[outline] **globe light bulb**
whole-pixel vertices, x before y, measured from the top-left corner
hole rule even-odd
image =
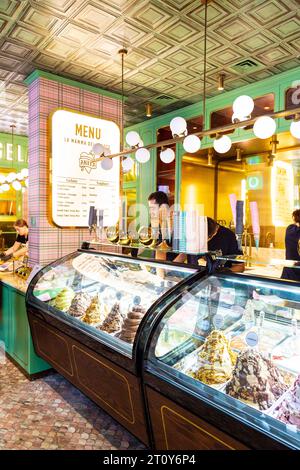
[[[300,121],[294,121],[291,123],[290,130],[290,131],[294,138],[300,139]]]
[[[21,190],[22,186],[20,182],[19,181],[15,181],[12,183],[12,187],[17,191]]]
[[[181,117],[176,117],[172,119],[170,123],[170,128],[173,135],[181,135],[185,133],[187,128],[187,124],[185,119]]]
[[[168,164],[175,160],[175,152],[170,148],[165,149],[167,150],[162,150],[160,153],[160,158],[163,163]]]
[[[275,133],[276,129],[276,123],[274,119],[269,116],[260,116],[255,122],[253,126],[253,132],[255,136],[261,139],[265,139],[270,137]]]
[[[21,173],[24,178],[28,177],[29,171],[28,173],[28,168],[23,168],[21,171]]]
[[[112,169],[113,165],[113,161],[112,159],[107,157],[102,160],[101,161],[101,167],[102,169],[107,171]]]
[[[254,103],[253,99],[249,96],[245,95],[241,95],[234,100],[233,105],[233,110],[234,114],[238,117],[250,116],[254,108]]]
[[[12,172],[8,174],[6,179],[8,182],[12,182],[15,178],[16,180],[16,176],[17,176],[15,172]]]
[[[128,157],[122,161],[122,167],[125,172],[126,172],[130,171],[133,167],[134,163],[133,159],[129,157]]]
[[[96,155],[101,155],[104,151],[104,146],[100,143],[95,143],[92,147],[92,152]]]
[[[141,139],[139,133],[135,131],[131,131],[126,134],[126,142],[130,147],[134,147],[139,144],[139,143]]]
[[[194,153],[198,151],[200,149],[201,145],[201,141],[199,137],[195,135],[188,135],[183,141],[183,146],[185,151],[189,153]]]
[[[4,175],[0,175],[0,184],[1,184],[5,183],[5,179],[6,180]]]
[[[20,173],[22,172],[16,174],[16,179],[21,180],[23,179],[23,175]]]
[[[225,153],[229,151],[232,145],[231,140],[227,135],[224,135],[219,138],[216,138],[213,143],[213,146],[216,152],[221,153]]]
[[[150,158],[150,153],[148,149],[144,148],[140,148],[136,151],[135,155],[136,159],[139,163],[146,163]]]
[[[1,186],[3,187],[1,187],[3,192],[8,191],[10,188],[10,186],[6,183]]]

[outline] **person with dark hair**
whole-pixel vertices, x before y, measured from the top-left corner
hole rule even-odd
[[[15,258],[23,256],[28,254],[28,233],[29,231],[27,222],[23,219],[19,219],[14,223],[14,228],[17,233],[17,237],[15,242],[12,247],[8,249],[3,253],[2,258],[7,259],[13,256]]]
[[[297,209],[292,213],[293,223],[287,227],[285,237],[286,259],[289,260],[300,261],[300,209]],[[300,282],[300,265],[299,267],[293,268],[284,267],[282,273],[281,278]]]
[[[166,193],[162,191],[158,191],[151,193],[148,197],[148,202],[152,202],[158,205],[159,207],[164,204],[169,205],[169,201],[168,197]]]
[[[228,228],[218,224],[213,218],[207,217],[208,246],[208,251],[217,251],[221,250],[223,256],[230,255],[242,255],[243,253],[239,248],[235,234]],[[235,272],[244,272],[244,263],[240,262],[236,262],[228,261],[224,266]],[[195,264],[195,256],[191,255],[193,256],[188,256],[188,260],[191,264]]]

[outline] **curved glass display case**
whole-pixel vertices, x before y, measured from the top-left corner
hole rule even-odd
[[[102,253],[91,250],[80,250],[54,262],[42,269],[30,282],[26,297],[27,311],[36,352],[69,380],[111,414],[134,434],[147,444],[147,433],[138,368],[137,346],[141,330],[147,325],[147,318],[158,303],[167,301],[175,290],[180,290],[195,277],[204,275],[189,267],[146,259],[139,259],[128,256],[109,253]]]
[[[178,294],[174,293],[172,301],[157,315],[153,312],[153,324],[144,355],[143,376],[151,424],[153,444],[157,449],[242,449],[246,448],[265,449],[300,448],[300,288],[296,283],[228,273],[216,273],[202,278]]]

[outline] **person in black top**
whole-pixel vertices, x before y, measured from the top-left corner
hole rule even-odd
[[[17,233],[17,237],[15,242],[14,245],[4,252],[4,256],[6,257],[11,256],[15,257],[15,258],[23,256],[28,254],[28,233],[29,231],[27,222],[23,219],[19,219],[15,222],[14,227]]]
[[[300,261],[300,209],[296,209],[292,214],[293,219],[294,223],[288,226],[286,230],[285,238],[286,258],[288,260]],[[300,266],[297,268],[292,268],[284,267],[282,273],[281,278],[300,282]]]

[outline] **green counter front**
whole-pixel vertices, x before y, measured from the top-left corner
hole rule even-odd
[[[4,349],[7,357],[13,361],[22,371],[30,379],[34,378],[51,367],[48,363],[35,354],[26,312],[25,301],[25,296],[27,285],[23,280],[12,274],[0,274],[0,347]]]

